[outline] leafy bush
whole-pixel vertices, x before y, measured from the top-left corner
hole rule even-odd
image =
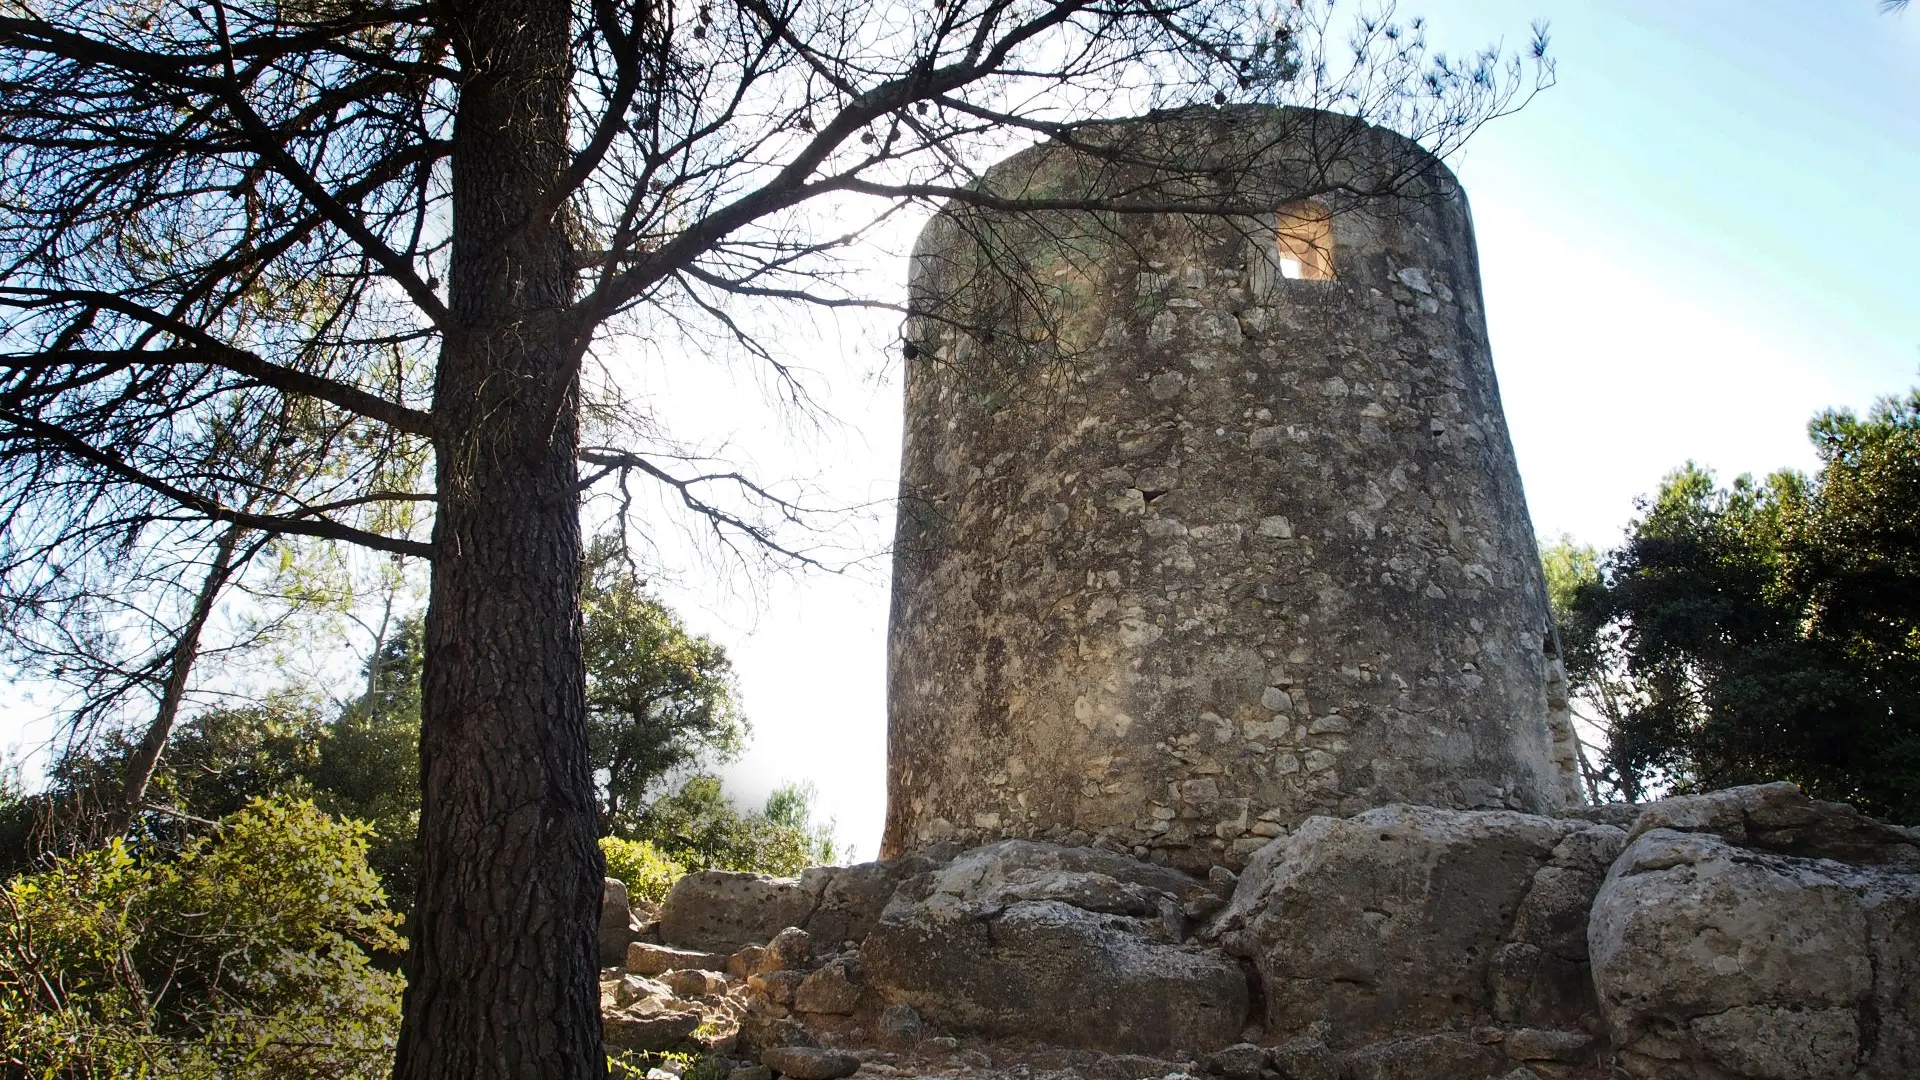
[[[720,869],[792,876],[806,867],[833,862],[837,854],[830,824],[816,825],[811,822],[812,791],[791,785],[773,791],[761,813],[741,813],[726,796],[718,777],[699,775],[688,778],[677,790],[656,798],[637,818],[630,835],[651,842],[655,848],[690,870]]]
[[[53,861],[46,870],[14,878],[0,889],[0,1073],[50,1077],[233,1078],[373,1078],[387,1075],[400,1013],[401,978],[373,967],[368,954],[402,946],[376,878],[366,863],[366,827],[335,821],[305,802],[255,801],[212,834],[189,841],[175,859],[135,858],[121,842]]]
[[[605,837],[598,841],[606,861],[606,874],[623,882],[627,886],[631,900],[658,904],[663,901],[673,882],[686,873],[684,866],[662,854],[651,842],[622,839],[618,837]]]

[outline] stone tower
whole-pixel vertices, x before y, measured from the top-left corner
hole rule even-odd
[[[1567,725],[1541,571],[1489,356],[1468,205],[1451,173],[1408,139],[1329,114],[1289,108],[1192,111],[1082,130],[1074,146],[1039,145],[989,170],[981,189],[1009,198],[1150,203],[1168,212],[1008,214],[949,206],[921,233],[912,266],[904,459],[891,626],[888,855],[938,842],[1024,837],[1114,847],[1185,868],[1231,865],[1311,813],[1349,814],[1388,802],[1541,811],[1578,799]],[[1246,214],[1174,212],[1227,203]]]

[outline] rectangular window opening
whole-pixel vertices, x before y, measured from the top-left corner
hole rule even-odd
[[[1301,201],[1285,205],[1277,212],[1276,227],[1278,261],[1282,277],[1289,279],[1312,280],[1331,280],[1335,278],[1333,262],[1333,239],[1329,212],[1323,204],[1310,201]]]

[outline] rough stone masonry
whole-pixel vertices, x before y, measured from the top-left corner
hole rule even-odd
[[[1017,199],[1247,202],[1272,207],[1258,216],[1070,211],[1018,215],[949,206],[921,234],[912,269],[906,428],[890,646],[889,812],[883,854],[1017,837],[1096,845],[1188,869],[1243,865],[1251,853],[1313,814],[1345,816],[1390,803],[1545,812],[1580,799],[1541,570],[1491,366],[1468,205],[1453,175],[1413,142],[1338,116],[1298,109],[1251,108],[1184,113],[1086,129],[1071,147],[1053,142],[1018,154],[987,172],[981,190]],[[1171,179],[1138,163],[1171,159],[1211,166]]]

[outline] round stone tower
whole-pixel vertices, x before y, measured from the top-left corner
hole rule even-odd
[[[1084,208],[1021,212],[949,206],[921,234],[912,265],[903,474],[891,619],[888,855],[938,842],[1026,837],[1114,847],[1186,868],[1231,865],[1310,814],[1348,814],[1389,802],[1542,811],[1579,798],[1565,713],[1541,571],[1489,356],[1468,206],[1453,175],[1413,142],[1342,117],[1299,109],[1200,110],[1084,129],[1073,141],[1028,149],[988,171],[979,189],[1005,199]]]

